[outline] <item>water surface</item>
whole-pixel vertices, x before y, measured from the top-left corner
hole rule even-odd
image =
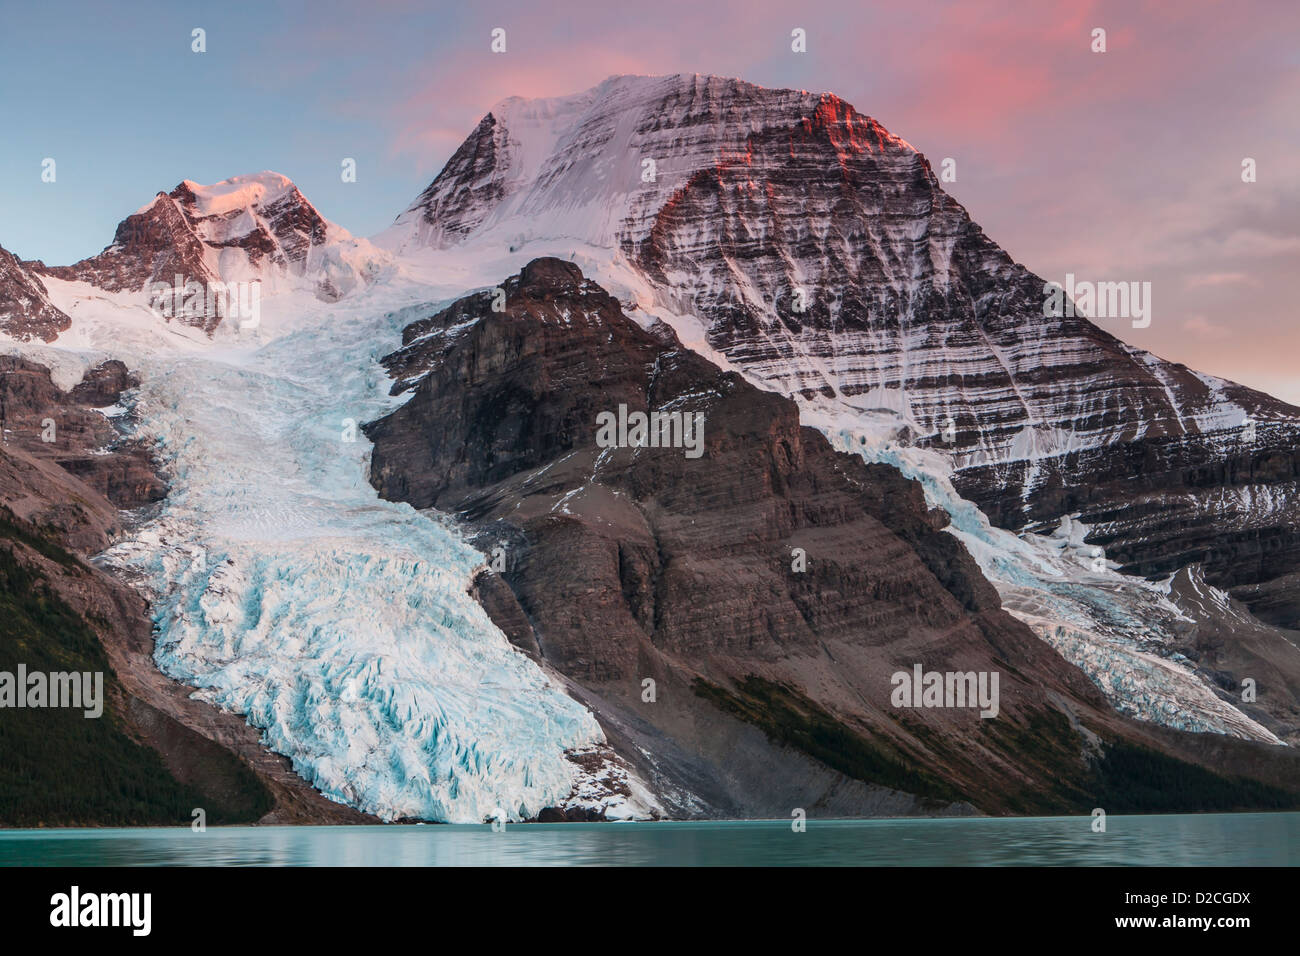
[[[676,865],[1041,866],[1278,866],[1300,864],[1300,812],[1108,817],[1106,833],[1093,833],[1089,817],[872,820],[808,820],[806,832],[795,833],[788,821],[675,822],[612,824],[511,824],[499,833],[486,826],[230,827],[196,833],[187,828],[30,830],[0,830],[0,865],[129,866],[171,865],[314,866],[607,865],[644,866]]]

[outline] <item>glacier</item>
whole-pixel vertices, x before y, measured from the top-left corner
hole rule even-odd
[[[889,464],[921,484],[928,504],[948,514],[947,531],[961,540],[1000,595],[1004,608],[1088,676],[1118,711],[1132,717],[1189,732],[1216,733],[1283,745],[1280,738],[1219,695],[1172,645],[1179,630],[1194,622],[1170,595],[1169,581],[1155,582],[1120,573],[1099,546],[1085,544],[1090,528],[1075,516],[1063,515],[1053,533],[1013,532],[994,527],[979,507],[961,497],[950,481],[951,463],[935,450],[915,447],[899,440],[900,426],[883,415],[868,417],[847,405],[837,408],[830,400],[800,398],[802,421],[819,429],[842,453],[858,455],[868,462]],[[1226,607],[1227,596],[1209,587]]]
[[[100,558],[130,577],[151,598],[157,633],[155,660],[164,674],[197,688],[196,696],[243,716],[262,732],[265,745],[291,759],[294,770],[328,797],[390,821],[407,818],[468,823],[499,816],[520,821],[565,800],[581,776],[566,754],[604,744],[595,718],[534,663],[513,648],[467,591],[485,559],[443,517],[381,500],[366,479],[369,444],[357,426],[390,410],[389,381],[376,359],[399,345],[401,327],[430,309],[427,286],[396,283],[341,306],[325,306],[309,295],[271,296],[257,331],[220,329],[212,342],[165,325],[130,297],[106,297],[87,286],[50,281],[77,324],[57,348],[27,349],[67,366],[69,349],[123,358],[143,379],[127,412],[136,435],[156,442],[172,490],[159,512]]]

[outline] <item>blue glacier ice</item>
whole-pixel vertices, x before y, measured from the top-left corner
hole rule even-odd
[[[104,557],[143,576],[157,626],[156,663],[166,674],[195,687],[197,696],[239,714],[262,731],[265,745],[291,758],[295,770],[329,797],[389,820],[407,817],[454,822],[481,822],[502,807],[509,819],[522,819],[562,800],[574,785],[575,768],[564,752],[604,742],[595,718],[529,659],[515,650],[466,591],[484,559],[442,517],[381,500],[366,479],[369,444],[356,426],[392,408],[388,380],[376,359],[399,344],[401,327],[437,306],[382,309],[374,301],[346,310],[304,308],[250,336],[227,335],[202,351],[143,350],[128,360],[144,377],[134,405],[138,434],[157,440],[173,488],[160,513]]]

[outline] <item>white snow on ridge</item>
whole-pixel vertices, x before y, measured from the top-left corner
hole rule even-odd
[[[184,222],[188,237],[200,245],[200,260],[208,275],[224,282],[262,282],[262,295],[310,290],[328,302],[342,297],[393,272],[392,255],[320,216],[289,178],[269,170],[205,185],[186,179],[179,186],[193,196],[178,199],[161,192],[135,212],[140,216],[162,202],[174,206],[174,220]],[[258,240],[245,248],[249,235],[260,232]],[[185,276],[196,281],[206,281],[206,276]],[[159,281],[171,282],[172,276],[160,276]],[[111,247],[121,251],[121,243]]]
[[[616,248],[632,222],[634,233],[648,230],[655,212],[704,165],[738,163],[747,154],[750,135],[765,130],[764,116],[738,109],[719,115],[719,125],[697,127],[694,141],[687,137],[667,143],[647,117],[673,97],[675,109],[726,107],[733,95],[761,89],[742,81],[715,76],[682,74],[660,76],[614,75],[580,94],[545,98],[510,97],[495,104],[488,113],[497,121],[491,138],[494,166],[472,181],[441,183],[431,196],[423,194],[388,229],[371,238],[378,247],[413,256],[428,248],[443,249],[458,244],[462,231],[425,217],[425,206],[457,201],[458,192],[490,186],[494,198],[472,230],[476,237],[490,237],[494,244],[515,249],[534,242],[589,243],[607,249]],[[810,111],[828,95],[795,90],[767,90],[763,93]],[[915,152],[910,145],[880,129],[875,131],[894,148]],[[644,164],[653,160],[653,176]]]
[[[202,216],[224,216],[234,211],[259,206],[269,206],[290,194],[296,187],[288,177],[269,171],[254,174],[237,176],[213,185],[203,185],[187,179],[182,184],[195,194],[197,211]],[[233,238],[240,233],[228,232],[221,238]]]

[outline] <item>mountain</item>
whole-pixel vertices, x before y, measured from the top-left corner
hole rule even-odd
[[[1256,808],[1294,805],[1300,785],[1300,656],[1288,573],[1224,592],[1226,559],[1205,542],[1231,524],[1242,579],[1289,567],[1288,410],[1265,397],[1136,352],[1079,318],[1046,318],[1032,277],[993,246],[939,188],[920,154],[834,97],[704,77],[618,78],[572,98],[507,101],[487,116],[428,189],[373,246],[326,223],[285,179],[268,173],[207,187],[185,182],[127,219],[101,255],[61,269],[16,261],[13,330],[53,308],[52,343],[6,338],[0,397],[13,575],[0,567],[19,642],[106,654],[122,687],[119,711],[179,785],[242,789],[232,757],[252,771],[272,801],[269,820],[547,820],[823,814]],[[206,318],[188,329],[149,310],[146,286],[182,275],[198,283],[263,282],[267,320],[242,336]],[[963,707],[899,707],[892,690],[908,669],[1000,677],[996,719]],[[630,413],[680,415],[676,446],[609,444],[598,422]],[[40,625],[30,595],[47,587],[93,631]],[[240,819],[259,818],[268,804],[248,786]],[[1042,441],[1041,418],[1077,444]]]
[[[799,423],[798,406],[687,350],[665,325],[647,331],[626,317],[615,299],[569,262],[543,257],[489,291],[472,294],[405,328],[404,347],[384,359],[400,391],[412,391],[409,401],[365,429],[374,444],[371,477],[383,497],[458,515],[491,561],[476,585],[482,603],[514,644],[566,677],[620,751],[676,815],[785,816],[794,805],[850,816],[886,812],[1059,812],[1087,810],[1113,747],[1151,744],[1144,730],[1117,718],[1094,685],[1006,610],[964,545],[943,530],[948,516],[927,508],[921,486],[892,468],[837,453],[823,434]],[[1001,700],[994,715],[967,708],[899,709],[893,677],[916,669],[999,675]],[[599,439],[601,415],[684,415],[696,421],[698,441],[614,446]]]
[[[1292,742],[1300,730],[1296,601],[1285,596],[1286,571],[1295,564],[1295,409],[1265,395],[1170,363],[1127,345],[1079,315],[1050,313],[1046,283],[1009,259],[941,188],[924,156],[834,95],[762,88],[717,76],[614,77],[584,94],[543,100],[509,99],[491,109],[431,184],[376,242],[410,261],[493,285],[485,264],[519,265],[546,254],[570,260],[615,296],[628,317],[647,331],[668,327],[684,345],[760,388],[795,398],[802,422],[820,430],[838,451],[892,466],[923,483],[928,504],[943,511],[1010,613],[1088,675],[1120,712],[1177,730]],[[413,341],[388,360],[396,393],[419,392],[427,364],[476,326],[463,303],[407,329]],[[380,450],[373,478],[386,495],[417,501],[448,478],[438,454],[421,445],[405,459],[398,443]],[[1242,609],[1217,587],[1254,579],[1280,583],[1232,593],[1269,617],[1263,629],[1243,624]],[[1269,675],[1267,701],[1243,700],[1239,688],[1258,671]]]
[[[364,240],[354,239],[346,230],[324,219],[288,178],[269,171],[204,186],[186,179],[169,193],[161,193],[118,225],[113,242],[99,254],[69,266],[50,267],[40,262],[29,264],[34,271],[54,278],[84,282],[110,292],[142,292],[158,283],[171,287],[177,277],[205,285],[217,282],[262,282],[268,292],[302,285],[323,301],[335,301],[381,274],[387,258]],[[221,318],[207,315],[181,319],[211,332]]]
[[[1199,373],[1127,345],[1081,316],[1046,316],[1044,281],[1011,260],[941,187],[926,157],[833,94],[764,89],[738,80],[688,75],[663,77],[619,76],[577,96],[537,100],[507,99],[487,114],[432,183],[377,242],[412,255],[421,250],[576,255],[612,261],[625,298],[762,387],[799,398],[805,406],[891,432],[895,442],[936,449],[948,459],[955,487],[1003,528],[1036,528],[1072,513],[1090,527],[1090,538],[1126,571],[1155,576],[1198,562],[1214,584],[1231,585],[1267,580],[1300,567],[1300,523],[1296,509],[1300,410],[1253,390]]]
[[[70,326],[72,320],[52,303],[41,280],[13,255],[0,246],[0,331],[20,340],[40,339],[49,342]]]

